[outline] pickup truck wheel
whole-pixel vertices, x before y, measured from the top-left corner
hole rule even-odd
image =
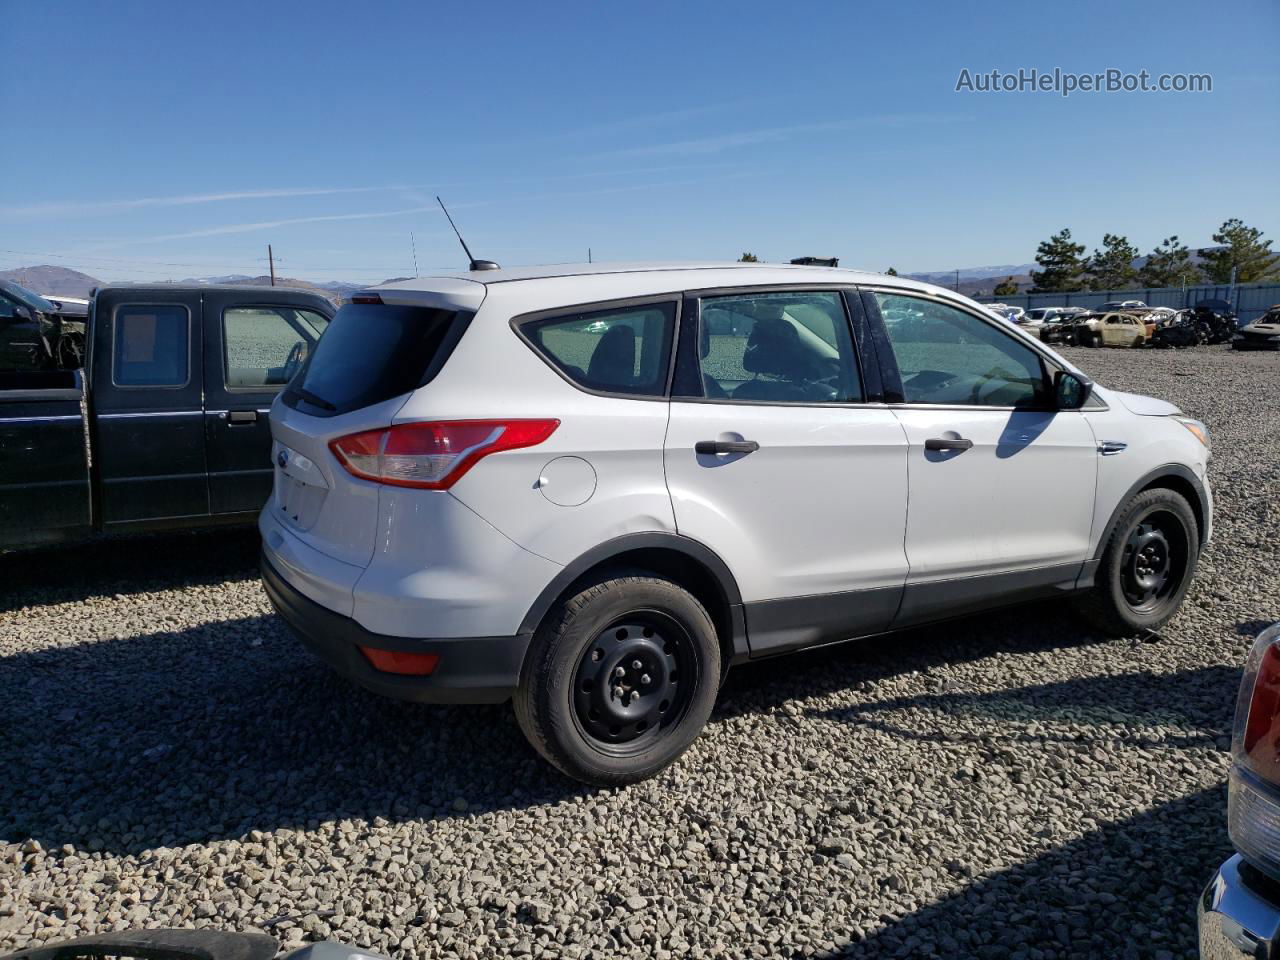
[[[1185,596],[1198,560],[1199,536],[1195,517],[1185,498],[1170,489],[1156,488],[1136,494],[1127,504],[1110,532],[1091,590],[1076,601],[1078,609],[1088,622],[1109,636],[1129,636],[1145,630],[1156,631],[1174,615]]]
[[[672,582],[649,576],[621,576],[589,585],[552,611],[534,636],[514,699],[515,715],[527,739],[542,756],[568,776],[596,786],[618,786],[650,778],[678,758],[700,733],[712,710],[721,673],[720,649],[713,623],[700,602]]]

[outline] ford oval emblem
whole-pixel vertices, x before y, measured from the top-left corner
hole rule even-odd
[[[276,460],[279,467],[283,469],[286,468],[289,460],[289,455],[287,450],[283,449],[278,452]]]

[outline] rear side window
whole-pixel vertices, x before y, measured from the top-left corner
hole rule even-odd
[[[462,315],[455,311],[411,306],[375,304],[350,304],[342,306],[316,345],[300,375],[292,379],[283,399],[291,405],[306,404],[308,413],[332,415],[375,404],[410,391],[427,382],[440,367],[460,332]]]
[[[182,305],[123,305],[116,309],[113,342],[113,383],[119,386],[156,387],[182,387],[189,380],[189,313]]]
[[[577,313],[523,323],[519,329],[539,353],[569,379],[583,388],[602,392],[646,396],[659,396],[665,393],[675,319],[675,302],[664,302]]]

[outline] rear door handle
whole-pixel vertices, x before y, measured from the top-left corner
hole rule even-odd
[[[253,423],[258,420],[258,412],[255,410],[233,410],[228,412],[228,422],[231,424],[244,424]]]
[[[954,439],[942,438],[930,438],[925,440],[924,446],[927,451],[950,451],[954,450],[961,451],[970,449],[973,445],[972,440],[961,438]]]
[[[724,454],[735,453],[748,454],[759,450],[759,444],[755,441],[718,441],[707,440],[695,442],[695,449],[696,454]]]

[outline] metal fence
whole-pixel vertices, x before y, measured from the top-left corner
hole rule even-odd
[[[1235,285],[1204,285],[1188,287],[1146,288],[1120,290],[1022,294],[1003,297],[985,296],[976,298],[979,302],[988,303],[998,302],[1027,309],[1036,307],[1077,306],[1092,308],[1109,301],[1136,299],[1144,301],[1148,306],[1165,306],[1175,308],[1189,307],[1205,299],[1220,299],[1231,303],[1242,323],[1254,322],[1265,313],[1268,307],[1280,303],[1280,284],[1239,284]]]

